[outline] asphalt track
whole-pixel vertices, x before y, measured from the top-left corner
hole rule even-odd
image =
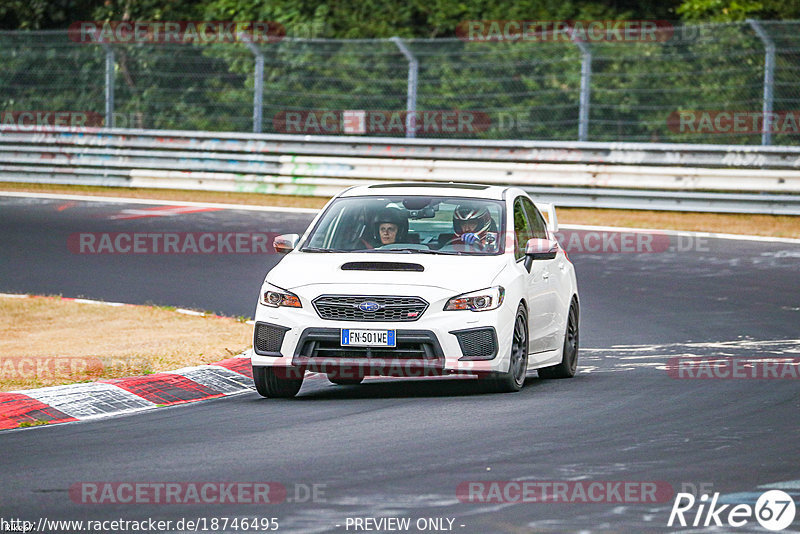
[[[413,533],[417,518],[450,518],[454,532],[711,532],[701,527],[667,527],[672,499],[654,503],[567,503],[461,502],[456,489],[468,481],[652,481],[668,483],[675,492],[701,486],[721,494],[720,502],[752,504],[764,489],[783,488],[800,506],[800,379],[676,379],[664,369],[670,358],[689,356],[749,357],[800,356],[800,244],[705,238],[690,245],[688,237],[675,246],[690,248],[656,253],[573,253],[582,300],[580,374],[573,380],[547,381],[531,377],[520,394],[483,395],[471,380],[375,380],[356,387],[335,386],[323,379],[307,380],[296,400],[265,400],[254,393],[111,419],[0,433],[0,517],[37,521],[41,518],[82,520],[276,517],[280,532],[357,532],[346,518],[411,517]],[[149,206],[0,197],[0,292],[60,293],[65,296],[192,307],[232,315],[252,316],[259,282],[280,257],[255,254],[75,254],[66,246],[70,235],[83,232],[301,232],[311,215],[229,210],[128,219],[117,217]],[[288,489],[287,501],[270,504],[83,504],[70,499],[69,487],[86,481],[141,482],[278,482]],[[715,532],[764,532],[753,518],[744,526]],[[305,489],[315,484],[321,495],[305,500]],[[788,531],[800,531],[800,513]]]

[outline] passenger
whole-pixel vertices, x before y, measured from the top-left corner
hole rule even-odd
[[[369,241],[361,239],[368,248],[374,248],[397,243],[406,243],[408,232],[408,220],[401,210],[396,208],[384,208],[373,219],[372,230],[372,234]]]
[[[394,244],[396,242],[398,230],[399,228],[397,224],[390,222],[381,222],[378,228],[378,235],[382,245]]]

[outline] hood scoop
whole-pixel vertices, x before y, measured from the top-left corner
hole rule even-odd
[[[424,271],[424,266],[415,263],[397,262],[371,261],[362,261],[360,262],[349,262],[342,265],[341,269],[345,271],[392,271],[415,272],[420,272]]]

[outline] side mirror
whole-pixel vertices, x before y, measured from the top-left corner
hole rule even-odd
[[[273,246],[276,252],[282,254],[288,253],[293,250],[296,246],[300,238],[299,234],[283,234],[275,237],[273,241]]]
[[[529,272],[533,261],[538,260],[544,260],[555,259],[560,249],[558,242],[550,239],[532,238],[526,242],[526,252],[525,267]]]

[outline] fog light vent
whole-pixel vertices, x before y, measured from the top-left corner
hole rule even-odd
[[[254,335],[254,349],[257,354],[275,356],[281,356],[280,351],[285,334],[290,329],[286,327],[259,322],[255,324]]]
[[[495,329],[490,327],[477,328],[450,332],[457,337],[464,359],[491,359],[496,356],[497,348],[497,339]]]

